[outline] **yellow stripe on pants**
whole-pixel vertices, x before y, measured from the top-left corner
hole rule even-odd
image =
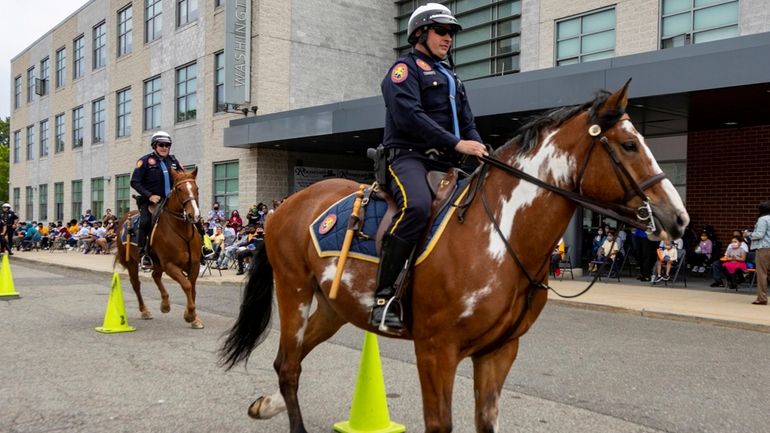
[[[393,172],[392,166],[389,166],[388,169],[391,175],[395,181],[398,187],[401,192],[403,199],[403,204],[400,211],[400,216],[391,227],[390,234],[393,234],[399,223],[403,220],[408,203],[407,196],[406,192],[400,180],[394,171]]]

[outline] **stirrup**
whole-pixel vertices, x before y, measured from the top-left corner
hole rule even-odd
[[[150,269],[152,269],[154,266],[152,259],[149,255],[145,254],[141,256],[140,261],[140,267],[145,270]]]
[[[382,314],[380,322],[378,325],[378,330],[382,332],[390,335],[399,336],[403,334],[405,330],[405,327],[403,323],[403,308],[399,299],[395,296],[392,296],[385,305],[382,310]],[[395,328],[387,326],[385,322],[389,311],[394,302],[397,307],[399,312],[398,317],[401,327],[399,328]]]

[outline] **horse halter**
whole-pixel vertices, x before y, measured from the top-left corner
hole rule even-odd
[[[187,197],[186,199],[182,200],[175,195],[175,197],[181,206],[181,212],[177,212],[167,208],[165,208],[171,215],[178,219],[192,223],[196,222],[185,209],[185,205],[190,202],[197,199],[193,196]],[[182,184],[194,182],[194,179],[184,179],[180,181],[175,183],[173,189],[174,190]]]
[[[644,230],[648,233],[654,233],[656,229],[653,212],[649,198],[644,191],[660,182],[667,177],[663,172],[651,176],[640,182],[636,181],[622,162],[615,151],[610,145],[606,135],[603,135],[600,125],[594,124],[589,127],[588,132],[592,139],[590,148],[578,175],[576,186],[580,200],[572,199],[590,209],[606,215],[630,225]],[[636,210],[624,205],[588,199],[582,193],[582,183],[585,172],[592,156],[597,141],[601,142],[612,162],[612,166],[617,180],[624,192],[623,202],[627,202],[635,196],[642,199],[642,203]],[[628,114],[624,114],[618,121],[629,120]],[[636,220],[631,219],[624,215],[634,215]]]

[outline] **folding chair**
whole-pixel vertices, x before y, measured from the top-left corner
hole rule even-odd
[[[680,275],[685,288],[687,288],[687,271],[681,272],[684,268],[686,271],[686,255],[684,249],[681,250],[677,250],[677,260],[672,268],[673,274],[669,280],[662,281],[667,288],[669,283],[675,285]],[[657,283],[653,277],[651,285],[655,285]],[[657,269],[657,260],[655,266]]]
[[[569,254],[569,246],[564,246],[564,252],[562,256],[563,257],[559,262],[558,266],[559,272],[559,279],[563,280],[566,272],[569,272],[572,280],[574,280],[573,268],[570,255]],[[554,273],[552,272],[553,276],[556,277]]]
[[[208,271],[209,275],[213,275],[212,270],[212,264],[216,264],[218,256],[217,251],[213,251],[208,254],[205,254],[205,245],[202,248],[202,257],[203,263],[205,267],[201,275],[205,274],[206,271]],[[218,271],[220,276],[222,276],[221,271],[218,266],[214,268]]]

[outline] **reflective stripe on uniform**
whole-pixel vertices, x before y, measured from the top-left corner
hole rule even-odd
[[[400,215],[398,219],[394,222],[390,230],[390,234],[394,233],[399,223],[403,220],[408,203],[406,191],[403,185],[393,169],[392,170],[392,165],[388,165],[388,169],[397,185],[401,193],[403,200],[403,204],[400,211]]]

